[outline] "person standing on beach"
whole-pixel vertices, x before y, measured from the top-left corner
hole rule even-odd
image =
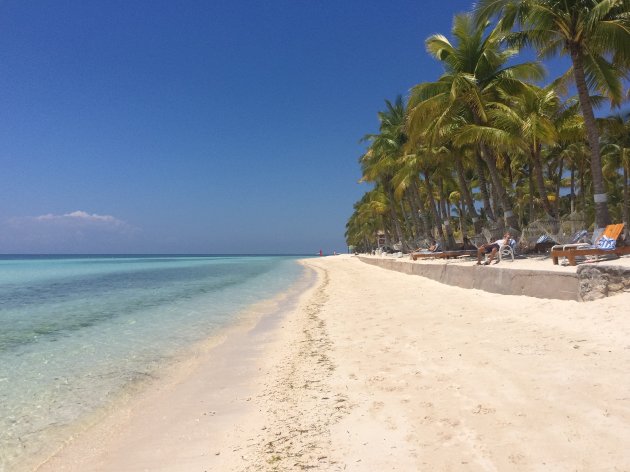
[[[489,254],[488,259],[483,265],[489,265],[502,245],[508,245],[510,241],[510,233],[508,232],[504,234],[503,238],[488,244],[484,244],[479,247],[477,251],[477,265],[482,265],[481,260],[485,254]]]

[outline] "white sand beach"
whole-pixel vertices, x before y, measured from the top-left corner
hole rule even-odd
[[[42,471],[128,471],[331,470],[372,471],[376,470],[483,471],[581,470],[586,471],[630,470],[630,342],[629,293],[587,303],[495,294],[443,285],[424,278],[381,269],[347,255],[304,260],[304,264],[317,273],[317,283],[303,293],[297,307],[276,321],[257,325],[245,323],[225,334],[222,344],[198,351],[196,358],[81,435],[37,470]]]

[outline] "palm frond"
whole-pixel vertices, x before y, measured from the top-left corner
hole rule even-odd
[[[612,63],[600,55],[585,55],[583,60],[586,79],[588,87],[593,90],[597,90],[601,93],[607,95],[613,106],[618,106],[621,102],[623,96],[622,81],[621,83],[619,72]]]

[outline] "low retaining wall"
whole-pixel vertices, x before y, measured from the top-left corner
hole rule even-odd
[[[630,268],[615,266],[586,265],[577,267],[577,272],[579,283],[579,289],[580,296],[583,301],[588,301],[602,298],[625,292],[630,292]]]
[[[424,263],[419,265],[408,260],[367,257],[358,256],[361,261],[387,269],[425,277],[446,284],[471,289],[478,289],[493,293],[509,295],[523,295],[541,298],[568,300],[582,300],[579,291],[580,285],[577,273],[569,273],[549,271],[518,270],[502,267],[492,267],[492,276],[489,276],[489,271],[487,267],[472,265],[465,266],[461,265],[437,264]],[[604,278],[600,277],[594,279],[593,286],[602,287]]]

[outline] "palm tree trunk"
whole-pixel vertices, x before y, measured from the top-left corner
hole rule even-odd
[[[572,214],[575,212],[575,169],[573,164],[571,164],[570,175],[570,210]]]
[[[425,171],[424,174],[425,180],[425,184],[427,188],[427,192],[429,200],[430,209],[434,217],[435,223],[439,237],[443,243],[447,240],[443,231],[442,222],[441,217],[437,208],[432,186],[428,171]]]
[[[465,226],[465,214],[463,202],[462,203],[461,199],[457,202],[457,206],[459,215],[459,230],[462,236],[462,238],[466,235]]]
[[[465,177],[465,172],[461,155],[455,153],[454,158],[458,183],[463,200],[465,202],[468,213],[472,219],[475,230],[475,235],[481,232],[482,225],[478,214],[474,205],[474,201]],[[461,213],[460,218],[464,218],[464,213]]]
[[[413,234],[412,227],[411,223],[412,223],[411,217],[408,214],[407,208],[405,205],[404,200],[399,201],[401,219],[400,217],[398,221],[401,221],[403,229],[403,238],[401,242],[404,247],[408,246],[408,236]]]
[[[502,181],[501,176],[496,165],[496,157],[492,151],[487,146],[483,146],[482,157],[488,168],[492,183],[497,194],[500,203],[503,209],[506,226],[519,230],[518,219],[514,213],[511,201],[504,185]]]
[[[553,210],[549,201],[546,189],[540,155],[540,146],[536,149],[531,149],[530,154],[533,166],[533,171],[538,192],[541,199],[542,207],[549,217],[553,218],[554,216]]]
[[[570,44],[570,51],[574,72],[574,76],[584,120],[586,130],[591,153],[591,168],[593,187],[595,211],[595,219],[596,227],[604,227],[611,223],[607,202],[607,197],[605,190],[599,144],[599,135],[586,82],[583,61],[583,54],[580,46],[576,44]]]
[[[486,214],[486,218],[491,221],[496,221],[492,208],[485,173],[485,168],[484,163],[481,157],[479,152],[476,152],[475,164],[479,181],[479,185],[480,191],[482,195],[484,210]]]
[[[630,223],[630,198],[629,177],[628,166],[623,165],[623,210],[622,212],[625,231],[626,237],[626,241],[630,231],[629,225]]]
[[[455,245],[453,231],[450,219],[450,206],[447,198],[444,191],[444,181],[442,177],[439,178],[439,183],[440,199],[442,203],[443,209],[444,224],[446,232],[446,238],[445,245],[447,249],[453,249]]]
[[[586,197],[585,186],[586,188],[585,179],[585,173],[583,168],[581,168],[580,171],[580,192],[581,208],[584,213],[586,210]]]
[[[491,197],[491,202],[494,214],[497,215],[497,220],[499,220],[501,213],[502,213],[499,201],[499,198],[495,188],[491,181],[489,186]]]
[[[529,223],[532,223],[536,218],[535,214],[534,193],[535,190],[534,185],[534,175],[532,168],[530,167],[528,175],[529,189],[530,198],[529,199]]]
[[[427,237],[430,230],[430,225],[428,221],[428,216],[426,211],[425,204],[421,197],[420,190],[420,179],[419,177],[413,181],[413,198],[415,199],[418,210],[418,214],[421,222],[422,233],[423,237]]]
[[[412,231],[412,235],[414,239],[418,239],[420,235],[421,231],[421,224],[419,215],[419,211],[414,195],[413,189],[410,185],[405,191],[408,203],[409,203],[411,214]]]
[[[396,233],[397,238],[399,243],[403,243],[403,236],[402,229],[400,225],[400,222],[396,213],[395,206],[395,198],[393,190],[389,186],[385,186],[386,190],[389,200],[390,219]]]
[[[560,193],[562,182],[562,178],[564,163],[564,158],[560,157],[558,165],[558,172],[556,182],[555,205],[555,218],[560,221]]]

